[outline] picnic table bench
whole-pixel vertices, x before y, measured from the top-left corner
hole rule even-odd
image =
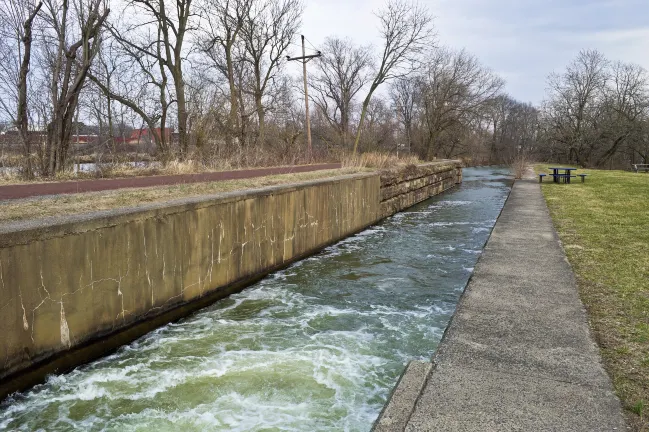
[[[634,164],[632,165],[635,172],[637,173],[641,171],[645,172],[649,172],[649,164]]]
[[[572,175],[572,171],[576,171],[576,168],[562,167],[549,167],[549,170],[552,170],[553,183],[559,183],[561,182],[566,183],[570,183],[570,179],[577,177],[574,175]],[[564,173],[560,173],[560,171],[564,171]]]
[[[553,183],[559,183],[561,182],[566,183],[570,183],[570,179],[573,178],[580,177],[583,184],[587,175],[588,174],[573,174],[570,172],[578,169],[574,168],[553,167],[550,167],[549,170],[552,170],[552,174],[547,174],[553,177]],[[539,182],[542,183],[544,178],[548,175],[541,173],[539,176]],[[560,173],[560,171],[564,171],[564,173]]]

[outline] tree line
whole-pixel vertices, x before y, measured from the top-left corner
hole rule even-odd
[[[629,163],[649,163],[649,77],[646,70],[635,64],[607,60],[603,54],[595,50],[584,50],[569,64],[564,72],[551,74],[548,80],[548,94],[542,108],[541,126],[543,139],[542,154],[546,159],[568,162],[591,167],[628,167]]]
[[[309,162],[305,151],[303,89],[285,57],[301,49],[296,42],[305,5],[299,0],[129,0],[0,0],[0,118],[15,132],[23,176],[52,176],[70,167],[78,125],[83,122],[97,126],[101,150],[116,155],[130,130],[149,130],[155,156],[160,162],[191,158],[209,164],[229,163],[236,166]],[[646,72],[637,66],[609,63],[597,52],[583,52],[564,74],[551,75],[548,100],[539,108],[516,100],[504,93],[504,81],[470,53],[441,45],[436,38],[431,11],[407,0],[390,0],[373,16],[381,41],[378,46],[362,46],[349,39],[331,36],[318,49],[323,57],[308,63],[314,159],[336,159],[351,152],[366,151],[410,152],[424,159],[462,157],[482,162],[503,163],[524,152],[561,161],[598,165],[620,159],[647,156]]]

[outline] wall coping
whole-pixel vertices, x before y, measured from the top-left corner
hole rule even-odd
[[[0,248],[5,248],[57,237],[72,235],[132,222],[154,218],[163,218],[168,215],[210,207],[251,198],[273,195],[279,195],[310,187],[337,183],[353,179],[363,179],[373,177],[379,177],[383,171],[378,171],[352,174],[258,188],[196,196],[134,206],[67,215],[14,221],[0,224]],[[441,160],[418,165],[418,167],[427,167],[452,163],[459,164],[457,160]]]

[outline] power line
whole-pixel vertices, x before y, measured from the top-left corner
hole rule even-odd
[[[314,51],[319,52],[320,52],[308,39],[307,40],[305,36],[305,39],[313,49]]]
[[[301,49],[302,47],[301,45],[293,42],[289,42],[289,45],[297,47]],[[307,41],[311,46],[316,53],[321,51],[317,50],[307,39]],[[305,39],[306,41],[306,38]]]

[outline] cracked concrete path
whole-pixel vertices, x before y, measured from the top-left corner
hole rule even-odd
[[[433,361],[432,371],[422,375],[423,368],[411,363],[375,426],[375,431],[603,431],[627,430],[619,401],[602,365],[598,349],[590,334],[584,307],[579,298],[574,277],[554,229],[538,183],[530,179],[516,182]]]

